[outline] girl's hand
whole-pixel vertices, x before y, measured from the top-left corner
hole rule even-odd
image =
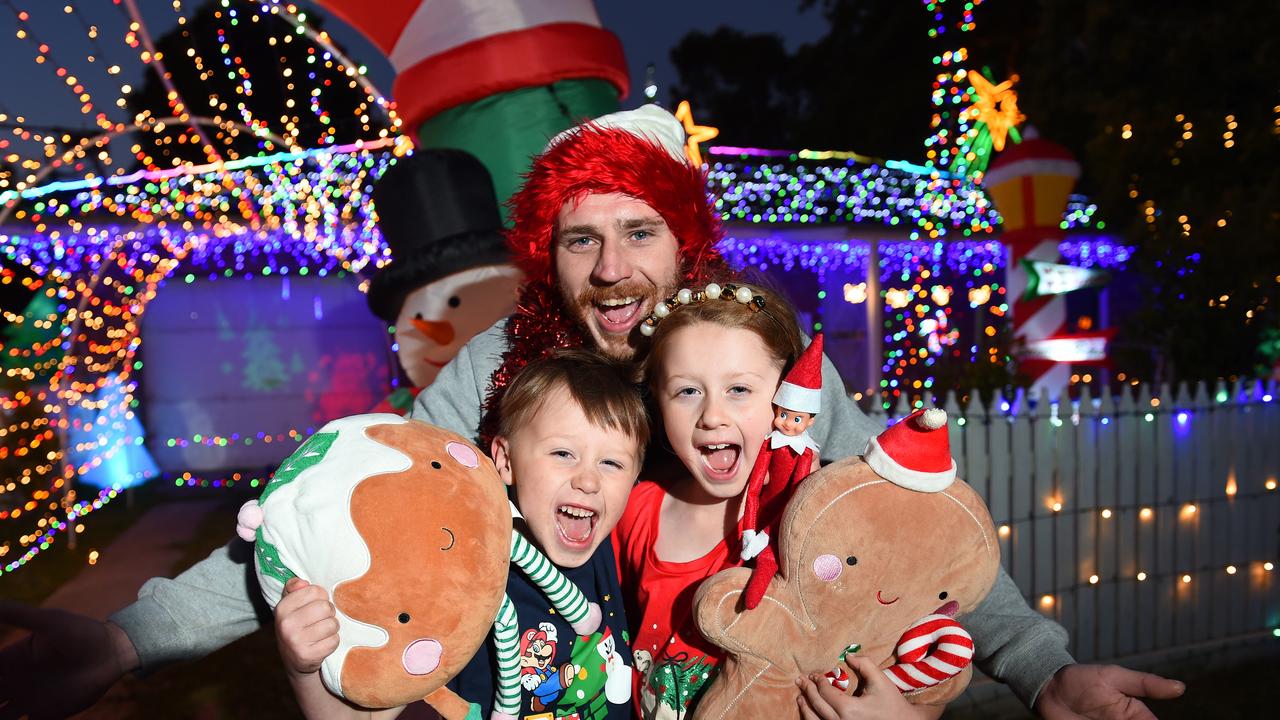
[[[807,720],[839,720],[897,718],[937,718],[941,713],[942,707],[911,705],[875,664],[866,658],[846,655],[845,661],[858,683],[855,696],[846,695],[827,681],[822,675],[814,674],[807,678],[798,678],[796,682],[801,691],[798,703],[801,717]]]
[[[327,593],[322,587],[310,584],[299,578],[293,578],[285,586],[284,595],[275,610],[275,628],[281,655],[288,669],[299,674],[316,673],[324,659],[337,649],[339,642],[338,632],[339,628],[334,605],[329,601]]]

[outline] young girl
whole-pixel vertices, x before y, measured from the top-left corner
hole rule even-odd
[[[644,673],[639,688],[641,711],[646,718],[679,718],[694,705],[699,691],[712,676],[723,652],[701,636],[694,621],[692,603],[699,583],[716,572],[740,564],[738,542],[743,490],[774,417],[772,400],[782,377],[803,350],[803,339],[790,306],[777,293],[752,285],[745,303],[715,287],[709,292],[687,295],[693,302],[676,304],[669,314],[653,324],[653,343],[644,364],[645,376],[655,401],[670,449],[683,465],[669,480],[641,482],[635,487],[617,530],[621,586],[628,592],[628,618],[635,632],[631,642],[637,669]],[[895,692],[870,692],[881,678],[872,678],[862,698],[848,698],[821,681],[804,680],[800,711],[807,717],[937,717],[942,708],[914,708]]]

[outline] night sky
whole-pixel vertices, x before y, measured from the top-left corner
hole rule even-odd
[[[815,9],[800,14],[797,0],[715,0],[707,2],[652,0],[642,3],[619,0],[597,0],[597,7],[604,25],[622,39],[634,87],[624,106],[633,107],[643,102],[642,86],[646,64],[654,63],[660,88],[657,100],[669,103],[669,88],[676,79],[669,57],[670,50],[688,31],[728,25],[747,32],[777,32],[784,37],[790,50],[825,33],[825,21]],[[53,59],[79,73],[97,102],[108,103],[115,98],[107,94],[115,83],[137,86],[142,82],[144,64],[121,40],[128,24],[122,12],[106,2],[86,3],[80,0],[75,14],[64,13],[65,2],[14,2],[14,7],[29,11],[37,39],[49,45]],[[32,42],[15,38],[17,23],[12,14],[0,10],[0,61],[9,73],[0,80],[0,113],[25,116],[27,126],[46,125],[76,128],[90,126],[91,119],[79,113],[79,104],[47,63],[37,66]],[[325,21],[325,26],[355,60],[366,64],[374,84],[389,93],[394,72],[373,46],[335,17]],[[137,0],[154,39],[172,28],[178,19],[171,0]],[[89,38],[80,18],[100,29],[95,45]],[[237,1],[230,5],[242,13],[254,12],[252,3]],[[199,3],[181,2],[182,13],[190,16]],[[312,14],[327,15],[313,3],[303,3]],[[120,65],[121,73],[109,76],[104,70],[112,64]],[[122,120],[119,108],[107,107],[109,117]],[[88,54],[98,55],[93,64],[85,61]],[[185,58],[168,58],[166,62],[183,62]]]

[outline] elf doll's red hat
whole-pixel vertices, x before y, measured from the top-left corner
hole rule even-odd
[[[950,452],[946,410],[930,408],[916,411],[869,442],[864,458],[868,465],[882,477],[899,486],[922,492],[938,492],[950,485],[956,478],[956,464]]]
[[[820,413],[821,403],[823,340],[823,333],[818,333],[801,355],[777,391],[773,399],[773,404],[791,411],[815,414]]]

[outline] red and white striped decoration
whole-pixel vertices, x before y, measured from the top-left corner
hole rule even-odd
[[[1034,347],[1040,342],[1063,333],[1066,329],[1066,302],[1064,294],[1028,299],[1023,298],[1028,282],[1027,272],[1021,263],[1022,259],[1056,262],[1060,259],[1059,244],[1062,236],[1054,236],[1034,243],[1010,242],[1007,276],[1008,294],[1015,337],[1029,347]],[[1042,387],[1055,395],[1068,385],[1071,368],[1069,364],[1029,358],[1020,353],[1022,371],[1033,378],[1032,392],[1036,393]]]
[[[627,68],[619,40],[602,26],[592,0],[379,0],[317,0],[321,4],[358,29],[386,54],[397,72],[393,91],[400,114],[411,129],[443,110],[499,93],[568,79],[597,78],[610,82],[625,96],[628,88]]]
[[[833,686],[842,691],[847,692],[850,685],[850,675],[844,667],[838,666],[824,674],[824,678]]]
[[[1057,263],[1060,259],[1059,244],[1065,234],[1060,225],[1069,194],[1080,172],[1080,166],[1066,149],[1028,133],[1024,142],[1001,154],[985,175],[983,182],[1004,219],[1002,240],[1008,247],[1006,299],[1010,305],[1015,338],[1029,346],[1063,333],[1066,323],[1066,300],[1060,295],[1023,299],[1029,279],[1021,261],[1025,259]],[[1032,393],[1044,388],[1054,395],[1067,386],[1071,371],[1068,364],[1029,358],[1019,366],[1021,371],[1033,378]]]
[[[958,674],[971,662],[974,652],[974,645],[971,637],[956,620],[946,615],[931,613],[910,626],[900,639],[895,649],[896,663],[882,672],[903,692],[915,691],[936,685]]]

